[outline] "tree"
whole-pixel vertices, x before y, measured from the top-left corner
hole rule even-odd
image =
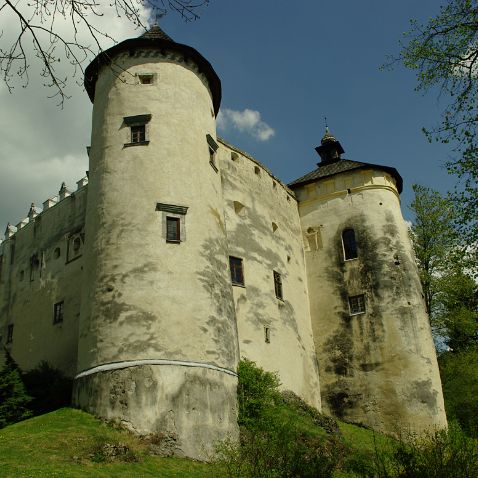
[[[31,398],[27,394],[22,378],[21,372],[18,366],[9,353],[5,350],[5,360],[3,368],[0,371],[0,428],[27,418],[31,416],[31,412],[28,408]]]
[[[112,0],[108,3],[97,0],[32,0],[28,2],[20,2],[12,0],[4,0],[0,5],[0,20],[4,26],[1,31],[0,62],[0,74],[10,92],[14,87],[15,83],[19,78],[27,87],[32,64],[35,59],[40,63],[40,76],[44,78],[44,85],[52,89],[52,96],[58,98],[61,105],[67,97],[66,88],[70,78],[60,71],[59,64],[66,61],[70,64],[71,77],[76,77],[78,73],[83,73],[83,65],[101,52],[104,41],[115,41],[109,33],[105,24],[101,25],[102,17],[114,16],[122,18],[138,28],[145,28],[145,17],[161,16],[170,11],[176,12],[186,21],[197,19],[200,8],[208,4],[210,0]]]
[[[423,25],[415,21],[411,21],[411,30],[406,34],[400,55],[391,62],[402,62],[405,67],[416,71],[418,83],[417,90],[427,91],[436,88],[447,104],[438,125],[431,129],[424,129],[428,139],[453,144],[455,157],[447,163],[449,172],[458,176],[460,183],[454,194],[455,203],[460,212],[459,219],[461,233],[466,236],[468,244],[474,246],[478,240],[478,102],[478,0],[449,0],[447,4],[441,8],[438,14]]]
[[[415,195],[410,207],[415,217],[411,229],[412,242],[414,249],[421,282],[425,299],[426,309],[434,326],[434,314],[437,307],[436,299],[440,285],[440,278],[450,267],[456,257],[452,254],[458,243],[458,238],[455,226],[456,213],[452,201],[442,196],[438,192],[415,183],[412,187]]]

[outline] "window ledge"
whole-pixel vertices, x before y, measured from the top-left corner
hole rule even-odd
[[[351,313],[349,314],[351,317],[354,316],[365,314],[365,311],[361,312]]]
[[[142,142],[126,143],[125,142],[124,147],[139,146],[145,146],[149,144],[149,141],[140,141]]]
[[[358,257],[354,257],[356,258],[344,259],[344,262],[349,262],[358,260]]]
[[[181,242],[181,240],[171,240],[167,239],[166,241],[167,243],[176,244],[180,244]]]
[[[244,288],[246,288],[245,285],[246,284],[243,284],[232,282],[232,286]]]

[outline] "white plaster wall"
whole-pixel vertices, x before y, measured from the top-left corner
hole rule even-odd
[[[34,369],[41,361],[45,361],[72,377],[76,372],[77,350],[81,287],[82,282],[83,244],[73,260],[68,260],[67,253],[69,238],[82,235],[84,225],[87,188],[83,188],[40,214],[16,232],[14,236],[2,243],[0,247],[5,259],[0,284],[0,323],[1,347],[5,346],[23,370]],[[62,323],[53,324],[53,305],[64,300],[64,319]],[[41,262],[39,269],[30,281],[30,258],[36,252]],[[14,325],[13,343],[6,344],[8,323]],[[12,264],[10,250],[13,243],[16,247]],[[58,247],[61,251],[60,257],[56,258],[54,252]]]
[[[284,389],[291,389],[312,405],[320,408],[319,378],[311,329],[303,249],[296,201],[290,191],[258,163],[222,143],[220,150],[220,157],[229,255],[243,259],[245,287],[233,286],[241,356],[254,361],[266,370],[278,372]],[[281,273],[284,301],[276,298],[272,271]],[[266,343],[264,327],[270,328],[270,343]],[[240,202],[245,207],[237,213],[233,202]],[[273,230],[273,222],[278,226]]]
[[[300,188],[297,192],[300,199],[299,208],[306,251],[307,270],[313,329],[320,367],[323,407],[329,412],[351,421],[362,423],[387,432],[409,429],[417,431],[436,426],[446,426],[443,398],[435,351],[421,293],[421,288],[406,225],[401,214],[399,198],[393,178],[379,169],[340,174]],[[354,228],[358,247],[358,259],[344,261],[341,234],[345,228]],[[364,293],[366,300],[366,313],[350,316],[348,297]]]
[[[119,62],[125,70],[119,77],[108,68],[103,68],[97,81],[93,118],[88,211],[86,229],[88,252],[86,265],[88,282],[82,315],[78,371],[104,363],[124,360],[157,358],[202,361],[235,370],[238,356],[231,286],[228,277],[227,250],[223,215],[220,176],[210,165],[206,133],[215,137],[215,121],[210,93],[203,80],[191,66],[169,59],[130,58],[126,53]],[[162,235],[162,213],[155,210],[157,202],[189,207],[185,218],[186,240],[178,244],[167,243]],[[123,147],[129,141],[129,129],[123,122],[123,117],[149,113],[153,116],[148,124],[149,146]],[[152,73],[156,76],[152,85],[140,85],[135,78],[135,74]]]

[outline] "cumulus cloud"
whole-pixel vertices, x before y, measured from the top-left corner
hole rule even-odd
[[[261,120],[261,116],[260,112],[256,110],[246,109],[239,111],[225,108],[220,110],[217,120],[217,124],[219,129],[226,131],[231,128],[249,134],[260,141],[268,141],[275,133],[274,129],[269,126],[268,124]]]
[[[58,101],[47,96],[53,92],[43,86],[43,79],[39,76],[40,66],[33,61],[30,70],[30,84],[24,89],[20,79],[11,94],[0,80],[0,101],[2,113],[0,117],[0,139],[2,146],[0,153],[0,240],[8,222],[16,224],[25,217],[32,202],[41,207],[42,202],[58,193],[61,182],[65,181],[70,189],[76,190],[76,181],[84,177],[88,166],[86,148],[90,143],[91,115],[92,105],[83,87],[75,82],[81,83],[81,72],[76,78],[72,78],[72,71],[68,61],[60,62],[56,68],[64,77],[69,76],[68,92],[72,97],[65,102],[63,109],[57,106]],[[117,18],[116,13],[112,10],[95,19],[95,26],[111,34],[118,42],[129,37],[138,36],[142,33],[128,22]],[[2,17],[3,21],[2,43],[15,34],[15,25]],[[71,25],[61,21],[58,25],[59,32],[71,36]],[[87,32],[81,31],[82,38],[86,38]],[[112,45],[103,44],[104,49]],[[25,42],[25,48],[31,47]],[[146,9],[143,16],[147,15]]]

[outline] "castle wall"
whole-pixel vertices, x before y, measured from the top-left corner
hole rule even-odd
[[[401,214],[399,198],[393,178],[382,170],[359,170],[326,178],[298,189],[299,206],[306,249],[307,273],[311,306],[312,324],[319,361],[323,408],[338,417],[391,433],[401,427],[418,431],[431,427],[446,425],[441,385],[432,337],[421,293],[421,288],[407,229]],[[345,260],[342,231],[354,228],[358,251],[357,259]],[[364,313],[351,313],[349,298],[364,295],[365,309]]]
[[[295,198],[285,186],[254,160],[223,143],[220,149],[220,157],[229,255],[241,259],[243,265],[244,285],[234,285],[234,298],[241,356],[252,360],[267,370],[279,372],[283,388],[292,390],[314,406],[320,408],[319,377],[311,329],[303,249],[297,205]],[[282,283],[283,299],[276,298],[273,271],[280,273]]]
[[[177,438],[177,447],[189,456],[203,458],[205,450],[213,444],[209,437],[224,438],[226,432],[236,434],[236,397],[238,349],[232,290],[229,278],[220,173],[211,163],[206,135],[215,138],[215,120],[211,96],[204,79],[191,64],[174,54],[157,50],[139,50],[132,57],[127,53],[116,59],[121,75],[106,67],[101,70],[96,86],[90,156],[90,176],[86,228],[85,284],[82,302],[75,401],[83,408],[109,418],[117,418],[139,433],[162,432]],[[150,114],[146,127],[146,141],[131,145],[131,132],[126,118]],[[181,236],[179,241],[167,241],[166,224],[168,217],[180,219]],[[210,401],[220,407],[196,409],[197,400],[206,400],[213,390]],[[155,415],[157,420],[129,419],[123,414],[126,406],[130,417]],[[137,80],[141,74],[152,74],[152,84],[142,84]],[[154,395],[140,396],[147,380]],[[202,381],[197,381],[198,369],[203,369]],[[129,374],[123,372],[133,366],[136,372]],[[157,428],[166,422],[170,428]],[[144,409],[144,399],[151,410]]]
[[[76,192],[50,207],[31,219],[0,245],[0,253],[3,257],[0,285],[0,334],[2,338],[0,345],[6,347],[22,369],[26,370],[36,367],[41,361],[45,361],[72,377],[76,371],[78,333],[83,257],[83,231],[85,216],[87,188],[83,187]],[[63,302],[63,316],[59,315],[55,318],[54,305]],[[14,326],[12,341],[8,343],[8,325]]]

